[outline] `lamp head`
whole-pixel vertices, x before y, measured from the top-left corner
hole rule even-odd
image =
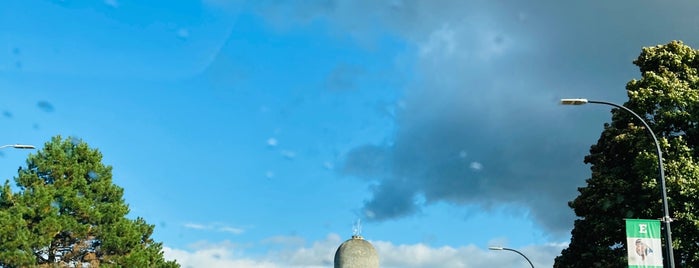
[[[491,250],[504,250],[504,248],[502,247],[492,246],[488,248]]]
[[[583,98],[577,98],[573,99],[561,99],[560,102],[563,105],[580,105],[588,103],[588,100]]]
[[[35,146],[31,145],[23,144],[16,144],[12,146],[13,148],[20,149],[35,149]]]

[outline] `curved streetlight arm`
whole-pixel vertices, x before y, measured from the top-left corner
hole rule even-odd
[[[530,261],[528,257],[527,257],[522,253],[521,252],[514,249],[502,247],[489,247],[490,250],[505,250],[512,251],[520,255],[525,258],[532,268],[534,268],[534,266],[532,262]]]
[[[0,149],[5,148],[11,147],[17,149],[35,149],[35,146],[31,145],[23,144],[7,144],[9,145],[4,145],[0,146]]]
[[[653,131],[644,119],[636,113],[630,109],[624,106],[613,103],[601,101],[587,101],[590,103],[604,104],[616,107],[626,111],[633,115],[642,122],[647,131],[651,136],[656,146],[656,150],[658,157],[659,174],[661,181],[662,197],[665,202],[663,202],[664,216],[662,219],[663,222],[673,222],[669,214],[669,207],[667,203],[666,183],[665,182],[664,169],[662,159],[662,151],[659,143],[657,138]]]
[[[588,103],[609,105],[623,110],[635,116],[644,126],[653,139],[656,146],[657,158],[658,156],[659,175],[661,183],[663,209],[664,215],[661,221],[664,222],[666,245],[666,251],[668,263],[668,267],[674,268],[674,255],[672,245],[670,222],[672,222],[672,219],[669,215],[669,209],[664,171],[662,159],[662,153],[660,145],[653,131],[644,119],[632,110],[622,105],[604,101],[598,101],[583,99],[561,99],[561,104],[568,105],[580,105]]]

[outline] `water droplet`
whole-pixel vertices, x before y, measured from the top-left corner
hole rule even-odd
[[[54,106],[50,103],[46,101],[39,101],[36,106],[45,112],[53,112],[54,110]]]
[[[459,153],[459,157],[462,158],[466,158],[467,156],[467,152],[465,150],[461,150]]]
[[[375,212],[374,212],[371,210],[368,209],[364,211],[364,213],[366,217],[372,219],[370,218],[375,218],[376,216]]]
[[[74,137],[70,137],[69,140],[74,146],[76,146],[80,144],[81,140],[81,139]]]
[[[277,139],[273,138],[269,138],[267,141],[267,143],[268,145],[274,147],[275,145],[276,147],[278,143]]]
[[[289,160],[291,160],[295,158],[296,154],[295,152],[286,150],[282,150],[281,153],[283,157]]]
[[[503,44],[505,40],[503,39],[505,38],[501,35],[499,34],[494,37],[493,42],[498,45]]]
[[[179,39],[186,40],[190,35],[189,31],[188,30],[184,28],[180,28],[177,32],[177,36]]]
[[[104,0],[104,3],[109,6],[113,8],[118,8],[119,6],[119,2],[116,0]]]

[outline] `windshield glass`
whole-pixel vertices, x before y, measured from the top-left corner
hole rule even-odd
[[[558,99],[571,97],[626,102],[625,83],[641,76],[634,62],[642,48],[679,40],[699,47],[699,5],[691,1],[677,1],[672,5],[656,1],[357,1],[257,1],[229,0],[145,1],[120,0],[28,0],[0,2],[0,145],[27,144],[37,149],[0,148],[0,179],[9,181],[13,191],[21,191],[14,181],[29,155],[36,154],[55,136],[76,138],[101,152],[103,164],[111,166],[113,183],[123,188],[123,201],[129,205],[128,219],[140,217],[155,227],[151,238],[162,243],[164,257],[186,267],[332,267],[338,246],[357,234],[376,248],[382,267],[515,267],[523,261],[517,255],[490,251],[488,245],[523,249],[537,266],[549,267],[569,242],[576,214],[568,207],[591,172],[582,161],[610,118],[608,107],[561,108]]]

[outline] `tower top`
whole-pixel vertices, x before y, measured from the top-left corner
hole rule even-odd
[[[357,221],[353,226],[353,233],[352,237],[360,237],[361,239],[361,233],[362,229],[361,224],[361,220],[359,219],[357,219]]]
[[[349,239],[340,245],[335,254],[334,261],[334,268],[379,268],[379,257],[375,249],[370,242],[364,240],[361,236],[353,235],[351,239]]]

